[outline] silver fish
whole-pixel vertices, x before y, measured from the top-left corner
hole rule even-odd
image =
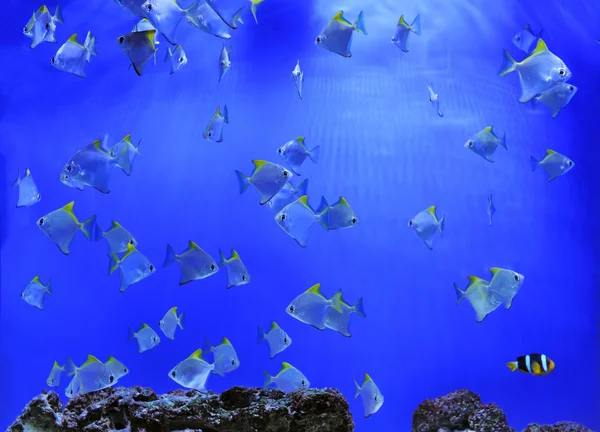
[[[528,54],[534,49],[537,44],[538,39],[541,37],[543,30],[540,30],[537,35],[533,34],[533,33],[529,24],[527,24],[524,28],[517,33],[513,38],[513,42],[517,48],[518,48],[526,54]]]
[[[33,205],[37,203],[41,200],[41,196],[34,181],[29,169],[26,169],[25,175],[22,179],[18,172],[17,177],[13,184],[13,188],[14,187],[18,186],[19,190],[19,195],[18,200],[16,206],[17,208],[22,207],[29,206]]]
[[[292,344],[292,338],[282,329],[279,326],[276,322],[272,322],[269,330],[266,334],[261,327],[258,327],[257,339],[257,343],[262,344],[265,340],[269,347],[270,359],[272,359],[287,348]]]
[[[308,179],[304,179],[296,189],[290,182],[286,183],[282,189],[267,203],[270,208],[277,213],[283,209],[287,205],[295,201],[302,196],[307,194],[308,183]]]
[[[367,418],[374,414],[380,409],[384,402],[384,398],[379,389],[370,376],[366,373],[365,373],[362,387],[355,381],[356,390],[355,399],[360,395],[362,396],[364,411],[364,417]]]
[[[127,243],[127,250],[120,259],[114,251],[110,253],[109,268],[109,275],[113,273],[118,268],[120,272],[120,292],[124,292],[129,286],[146,278],[155,272],[155,268],[148,258],[136,249],[131,243]]]
[[[504,133],[501,139],[494,133],[492,126],[488,126],[470,138],[464,145],[464,147],[479,155],[489,162],[494,163],[493,155],[500,144],[507,151],[506,136]]]
[[[244,285],[250,282],[250,276],[238,253],[235,249],[231,249],[231,256],[228,260],[220,248],[219,250],[220,260],[219,267],[226,267],[228,282],[227,288],[231,288],[234,286],[239,286]]]
[[[189,241],[187,249],[179,255],[177,255],[171,245],[167,245],[166,257],[163,266],[164,268],[175,262],[179,263],[181,273],[179,285],[183,285],[196,280],[200,280],[210,276],[218,272],[219,268],[217,264],[211,256],[204,251],[193,241]]]
[[[138,352],[142,353],[151,349],[158,345],[160,342],[160,338],[158,334],[149,326],[147,324],[143,323],[140,329],[135,333],[130,327],[129,332],[129,340],[137,339],[138,348]]]
[[[208,34],[224,39],[231,39],[230,27],[224,23],[220,17],[211,7],[208,3],[204,2],[202,4],[198,3],[197,9],[193,13],[197,20],[188,20],[189,24],[199,29]]]
[[[552,112],[552,118],[555,118],[560,112],[570,101],[577,91],[577,87],[571,84],[565,83],[560,83],[548,90],[537,96],[532,100],[532,104],[535,109],[538,106],[540,102],[544,104],[550,108]]]
[[[231,62],[229,57],[230,51],[231,53],[232,45],[226,48],[224,43],[223,43],[220,55],[219,62],[219,83],[231,66]]]
[[[330,21],[316,38],[315,44],[329,51],[344,57],[351,57],[351,44],[353,32],[356,31],[366,35],[368,34],[365,27],[363,17],[363,12],[361,11],[353,25],[343,17],[343,11],[339,11]]]
[[[177,45],[176,31],[179,24],[184,17],[189,22],[196,22],[198,17],[193,14],[197,8],[197,0],[188,9],[182,9],[179,5],[177,1],[171,0],[146,0],[142,5],[144,15],[151,23],[165,38],[171,45]]]
[[[442,236],[443,232],[445,215],[440,219],[437,218],[435,206],[432,206],[427,209],[420,212],[407,223],[415,232],[419,238],[421,238],[429,249],[432,250],[433,248],[432,242],[435,235],[438,230]]]
[[[408,37],[411,32],[418,36],[422,35],[421,34],[421,28],[420,15],[417,15],[411,24],[409,26],[406,22],[403,15],[401,15],[398,21],[395,32],[391,40],[401,51],[405,52],[409,52],[407,43],[408,41]]]
[[[25,288],[21,294],[21,298],[26,302],[31,305],[36,307],[41,310],[45,309],[44,308],[44,302],[45,294],[52,295],[51,280],[49,280],[45,286],[37,275]]]
[[[264,371],[265,381],[263,387],[267,387],[273,383],[275,383],[278,389],[285,392],[291,392],[301,388],[306,388],[310,387],[310,383],[304,374],[287,362],[283,362],[281,370],[278,372],[276,376],[272,376],[266,371]]]
[[[182,331],[183,329],[183,311],[178,317],[177,312],[178,307],[174,307],[169,310],[159,322],[159,326],[162,331],[168,339],[174,340],[174,337],[176,329],[179,326]]]
[[[523,283],[525,278],[523,275],[512,270],[494,267],[489,270],[494,274],[489,284],[489,293],[502,302],[506,309],[510,309],[514,298],[520,289]]]
[[[432,87],[432,83],[428,83],[429,99],[430,103],[431,102],[435,109],[439,117],[443,117],[443,114],[439,106],[439,95],[434,91]]]
[[[187,358],[176,365],[169,373],[169,377],[178,384],[184,387],[198,390],[202,392],[207,392],[206,383],[208,378],[215,367],[214,363],[210,364],[202,358],[202,350],[198,349]]]
[[[203,137],[211,141],[218,142],[223,142],[223,125],[229,123],[227,106],[225,104],[222,113],[219,106],[208,123],[208,124],[203,133]]]
[[[155,55],[156,51],[157,51],[155,38],[156,36],[156,30],[147,30],[143,31],[138,31],[129,33],[118,38],[117,40],[122,51],[126,54],[138,76],[141,76],[148,60]]]
[[[59,48],[54,57],[51,58],[51,62],[54,67],[60,70],[71,73],[79,77],[84,78],[86,77],[84,69],[86,62],[90,64],[90,59],[92,55],[96,56],[95,37],[88,31],[84,44],[82,46],[77,40],[77,33],[74,34]]]
[[[498,308],[503,302],[497,297],[491,294],[489,290],[489,282],[474,276],[469,276],[469,285],[463,292],[455,282],[454,287],[457,297],[457,306],[465,298],[469,301],[473,309],[476,313],[476,320],[478,323],[483,321],[486,316]]]
[[[32,40],[31,48],[34,48],[41,43],[44,42],[56,43],[55,35],[56,27],[56,23],[64,24],[62,12],[59,6],[57,5],[54,16],[51,15],[47,7],[44,5],[39,8],[32,18],[34,18],[34,22],[29,21],[26,29],[30,28],[30,32],[24,32],[26,35],[31,34]]]
[[[170,61],[171,65],[171,69],[170,74],[173,74],[179,70],[188,63],[187,57],[184,51],[181,46],[182,45],[177,45],[173,52],[169,46],[167,49],[167,53],[165,57],[165,62]]]
[[[548,148],[545,157],[540,161],[530,155],[530,163],[532,171],[536,171],[538,168],[542,168],[546,174],[548,183],[558,177],[563,175],[570,171],[575,165],[575,163],[567,157]]]
[[[302,87],[304,79],[304,73],[300,68],[300,60],[298,60],[296,65],[294,69],[291,74],[297,90],[300,99],[302,99]]]
[[[237,170],[235,171],[238,181],[240,194],[244,193],[251,184],[258,190],[261,195],[260,205],[264,205],[276,195],[292,177],[292,173],[280,165],[263,160],[253,160],[254,169],[250,177]]]

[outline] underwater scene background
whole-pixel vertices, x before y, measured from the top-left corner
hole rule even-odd
[[[600,7],[595,1],[391,1],[266,0],[257,10],[258,26],[248,11],[226,46],[232,45],[230,70],[219,83],[218,64],[222,41],[182,22],[176,33],[189,61],[172,76],[163,60],[168,44],[161,35],[156,67],[151,61],[138,77],[116,41],[140,20],[113,1],[60,0],[65,22],[56,26],[57,44],[44,43],[33,49],[21,30],[40,2],[4,0],[5,20],[1,37],[0,118],[1,363],[3,391],[0,425],[9,425],[31,398],[41,392],[54,361],[82,363],[90,352],[102,360],[114,355],[131,370],[117,385],[147,385],[160,393],[180,388],[167,373],[209,338],[215,345],[226,335],[237,351],[241,367],[223,377],[211,375],[206,387],[218,393],[234,385],[262,386],[264,369],[275,375],[284,360],[304,372],[312,387],[337,387],[349,400],[358,431],[409,431],[412,412],[422,400],[465,387],[500,405],[517,431],[531,422],[575,421],[600,430],[598,242],[600,211],[596,125],[600,116],[600,46]],[[273,212],[252,189],[240,195],[235,169],[250,174],[254,158],[283,164],[276,149],[298,136],[306,136],[307,147],[321,146],[319,162],[306,161],[294,185],[307,178],[310,203],[316,209],[322,195],[332,204],[343,195],[361,222],[354,228],[329,231],[315,227],[304,249],[278,227]],[[548,109],[519,103],[518,75],[497,76],[504,48],[523,60],[511,38],[527,24],[542,32],[546,45],[570,67],[578,93],[554,120]],[[72,201],[80,222],[94,214],[104,231],[114,219],[132,232],[141,251],[158,267],[156,273],[120,293],[118,273],[109,276],[106,241],[88,242],[79,232],[66,256],[35,226],[38,219]],[[112,170],[109,194],[67,187],[58,180],[62,169],[77,150],[107,134],[114,143],[127,134],[142,145],[131,176]],[[353,315],[350,339],[330,330],[320,331],[290,317],[285,309],[295,297],[318,282],[327,298],[340,289],[350,304],[363,297],[366,319]],[[177,266],[162,268],[167,243],[180,253],[191,239],[218,261],[218,250],[237,249],[252,279],[248,284],[228,290],[225,269],[210,277],[180,287]],[[466,301],[457,306],[453,282],[465,288],[469,274],[489,279],[489,267],[512,268],[526,278],[509,311],[500,307],[479,324]],[[353,34],[351,59],[315,47],[315,38],[339,9],[351,23],[362,9],[368,35]],[[89,29],[95,35],[97,54],[86,67],[85,80],[53,68],[49,61],[69,35],[77,32],[81,43]],[[128,339],[128,332],[146,322],[160,333],[158,322],[173,305],[185,313],[185,328],[142,355]],[[432,204],[445,219],[444,231],[429,250],[407,222]],[[492,164],[463,147],[467,139],[491,124],[498,135],[506,134],[507,151],[499,147]],[[577,165],[565,175],[549,183],[540,171],[531,172],[529,158],[542,158],[547,147],[568,156]],[[354,400],[355,381],[369,373],[386,399],[380,411],[365,420],[360,399]],[[556,370],[545,376],[512,373],[504,364],[531,353],[544,353],[556,363]],[[293,339],[292,345],[271,361],[266,346],[256,342],[257,325],[265,329],[275,320]],[[420,13],[422,34],[409,36],[410,52],[403,52],[389,42],[401,13],[409,22]],[[40,203],[16,209],[18,190],[11,185],[29,167],[41,194]],[[24,302],[19,295],[36,274],[44,282],[51,278],[53,295],[46,297],[43,311]],[[220,143],[203,139],[203,131],[217,107],[227,104],[229,120]],[[305,74],[302,100],[298,97],[291,74],[298,59]],[[440,97],[441,118],[428,99],[428,80]],[[490,227],[487,212],[490,193],[497,211]],[[68,379],[63,375],[58,392],[63,398]]]

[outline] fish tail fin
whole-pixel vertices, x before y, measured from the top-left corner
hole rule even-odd
[[[259,325],[257,328],[257,343],[260,344],[264,342],[265,338],[265,334],[263,330]]]
[[[225,264],[226,260],[226,258],[222,250],[219,247],[219,255],[220,259],[218,265],[220,267],[221,267]]]
[[[84,44],[84,46],[86,50],[86,60],[89,64],[90,60],[90,56],[92,55],[97,56],[96,46],[95,41],[95,36],[92,35],[90,31],[88,31]]]
[[[419,36],[421,35],[421,26],[420,15],[417,15],[411,24],[410,29],[412,32]]]
[[[263,387],[265,388],[269,386],[269,385],[273,383],[273,377],[265,370],[263,370],[264,380]]]
[[[44,287],[46,292],[50,295],[54,295],[52,293],[51,283],[51,279],[49,279],[45,287]]]
[[[318,222],[325,230],[329,231],[329,213],[330,207],[324,196],[322,196],[319,206],[315,212],[318,217]]]
[[[359,298],[353,307],[355,313],[364,318],[366,318],[366,316],[363,305],[363,297]]]
[[[440,235],[444,235],[443,234],[445,223],[445,215],[443,215],[441,219],[438,220],[437,224],[440,234]]]
[[[195,0],[191,6],[184,10],[184,12],[187,22],[197,27],[200,27],[200,24],[198,20],[198,14],[197,12],[199,0]]]
[[[127,143],[119,152],[115,158],[116,160],[116,165],[123,170],[125,174],[129,173],[130,175],[132,169],[131,162],[129,156],[129,144]]]
[[[202,352],[206,353],[211,352],[213,347],[208,337],[205,337],[204,344],[202,350]]]
[[[66,362],[64,366],[65,374],[66,372],[67,376],[71,376],[75,374],[76,372],[77,367],[74,363],[72,359],[70,357],[66,357]]]
[[[361,390],[362,390],[360,386],[356,380],[354,380],[355,385],[356,389],[355,394],[355,399],[361,394]]]
[[[461,290],[459,286],[455,283],[454,284],[454,288],[456,293],[457,299],[457,305],[461,303],[461,302],[464,298],[465,292]]]
[[[14,187],[19,185],[21,183],[20,174],[20,170],[18,169],[17,177],[15,181],[14,181],[12,186]]]
[[[166,256],[163,264],[163,268],[170,265],[171,264],[177,259],[176,254],[173,248],[170,244],[167,244]]]
[[[516,371],[518,367],[518,363],[516,362],[509,362],[505,364],[511,371],[512,372]]]
[[[224,123],[229,124],[228,111],[227,107],[225,104],[223,108],[222,114],[224,121]]]
[[[309,152],[309,157],[312,161],[312,162],[316,164],[318,162],[320,154],[320,146],[316,146],[311,150]]]
[[[183,329],[183,323],[186,321],[183,318],[183,312],[181,312],[181,313],[177,319],[177,324],[182,331]]]
[[[365,26],[364,20],[363,11],[361,11],[355,21],[353,25],[354,30],[355,30],[365,35],[368,35],[368,33]]]
[[[97,236],[96,231],[98,226],[96,223],[96,215],[94,215],[79,225],[81,230],[88,240],[93,241],[97,241]]]
[[[57,3],[54,16],[55,21],[60,22],[58,23],[64,24],[64,20],[62,12],[62,10]],[[541,32],[540,33],[541,35]]]
[[[247,190],[250,185],[250,182],[248,177],[240,171],[236,170],[235,172],[237,176],[239,188],[240,190],[240,194],[242,194]]]
[[[307,195],[308,181],[308,179],[304,179],[298,187],[298,191],[300,195],[300,196]]]
[[[504,150],[508,150],[506,142],[506,133],[504,133],[500,141],[500,145],[506,149]]]
[[[511,72],[515,71],[517,63],[508,51],[505,48],[504,53],[504,55],[503,62],[501,66],[500,70],[498,73],[499,76],[502,76]]]
[[[251,11],[257,25],[258,23],[256,13],[258,5],[259,5],[265,1],[263,0],[251,0]]]
[[[113,251],[111,251],[109,257],[109,275],[113,273],[119,266],[119,260],[117,254]]]
[[[133,329],[131,328],[129,328],[128,339],[128,341],[131,341],[135,339],[136,337],[136,335]]]
[[[539,161],[532,156],[530,154],[530,162],[531,172],[536,171],[539,166]]]

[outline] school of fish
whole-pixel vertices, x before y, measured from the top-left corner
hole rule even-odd
[[[176,0],[114,0],[122,9],[141,19],[131,31],[115,38],[135,73],[141,77],[151,57],[155,64],[159,34],[169,45],[163,62],[170,62],[170,74],[178,73],[189,61],[177,38],[177,29],[181,21],[223,40],[218,62],[218,81],[223,80],[231,66],[232,45],[224,44],[242,21],[242,15],[249,9],[258,25],[257,8],[265,0],[208,0],[183,9]],[[321,146],[308,144],[304,135],[288,140],[275,150],[283,165],[267,160],[252,160],[253,172],[235,171],[241,195],[252,186],[259,194],[261,205],[268,204],[278,226],[301,247],[306,247],[311,229],[317,225],[327,231],[359,226],[358,217],[346,198],[341,197],[331,206],[324,196],[315,210],[308,201],[308,178],[294,186],[291,178],[300,175],[306,159],[317,165]],[[138,242],[127,229],[114,220],[105,231],[98,225],[95,214],[80,222],[74,211],[74,201],[37,219],[38,228],[67,256],[78,230],[91,242],[106,240],[110,274],[119,271],[120,293],[155,273],[157,267],[137,248]],[[527,56],[519,63],[506,49],[499,76],[517,71],[521,85],[520,103],[544,104],[551,110],[553,119],[569,102],[578,89],[567,82],[573,76],[565,63],[549,50],[544,40],[527,25],[513,37],[513,44]],[[59,180],[66,186],[83,190],[88,186],[104,194],[110,193],[109,180],[114,168],[128,176],[132,175],[134,162],[140,154],[141,139],[136,146],[128,135],[111,145],[107,138],[94,140],[80,149],[67,161],[59,175]],[[289,316],[319,330],[329,329],[351,338],[350,323],[353,314],[366,318],[362,297],[351,304],[344,299],[340,289],[328,298],[317,283],[291,300],[285,311]],[[179,285],[208,278],[225,268],[228,289],[248,284],[251,278],[238,252],[233,248],[228,257],[220,249],[218,262],[191,239],[185,248],[167,245],[162,267],[179,264]],[[168,371],[169,377],[182,387],[206,391],[208,378],[213,374],[222,375],[238,369],[240,361],[231,342],[225,336],[217,346],[208,341]],[[458,305],[465,299],[472,305],[478,323],[502,304],[508,311],[526,278],[515,270],[493,267],[489,278],[471,276],[465,289],[454,283]],[[69,356],[62,365],[54,361],[46,385],[58,388],[62,372],[72,378],[64,391],[68,398],[113,386],[130,371],[112,355],[103,362],[89,353],[85,362],[78,367]],[[368,35],[362,10],[351,23],[340,10],[315,38],[315,45],[340,56],[350,58],[353,32]],[[76,34],[71,35],[50,60],[53,67],[83,78],[92,56],[97,56],[95,36],[88,32],[82,44]],[[64,23],[62,9],[57,5],[53,16],[45,5],[33,13],[22,30],[33,48],[44,42],[57,43],[56,33]],[[407,224],[431,251],[436,235],[444,236],[445,214],[440,215],[435,205],[417,213]],[[498,146],[508,151],[506,133],[499,134],[490,125],[469,137],[463,146],[493,164]],[[291,364],[284,361],[277,373],[264,372],[264,386],[274,385],[286,392],[311,386],[308,378]],[[550,182],[574,168],[574,161],[549,148],[543,157],[530,156],[531,171],[542,170]],[[258,325],[257,344],[267,344],[270,360],[281,354],[292,344],[292,339],[278,323],[272,321],[268,330]],[[509,369],[533,375],[546,375],[554,370],[554,362],[544,354],[520,355],[506,364]],[[382,408],[384,397],[370,375],[366,372],[361,385],[355,380],[356,396],[362,396],[365,418]],[[409,53],[409,40],[421,34],[421,19],[419,14],[410,23],[401,14],[390,41],[404,53]],[[13,186],[18,188],[17,208],[28,207],[40,202],[41,196],[29,169],[25,169],[23,178],[19,172]],[[44,282],[36,275],[21,293],[22,300],[43,311],[45,294],[53,295],[51,281]],[[227,106],[218,107],[202,134],[208,141],[223,142],[223,129],[230,122]],[[129,328],[129,339],[136,342],[139,354],[154,348],[162,341],[159,334],[146,322],[137,331]],[[164,337],[175,339],[176,332],[184,329],[184,313],[172,306],[157,322]],[[291,73],[297,95],[301,100],[305,75],[298,60]],[[439,96],[427,81],[429,100],[438,116],[443,117]],[[487,210],[490,227],[496,210],[490,193]]]

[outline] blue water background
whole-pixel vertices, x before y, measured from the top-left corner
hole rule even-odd
[[[3,393],[0,426],[9,425],[28,401],[42,390],[53,361],[71,356],[79,365],[89,352],[102,359],[113,354],[132,370],[119,384],[150,386],[160,394],[178,388],[166,373],[209,338],[215,343],[226,335],[236,347],[242,366],[224,378],[212,376],[207,386],[218,393],[234,385],[262,386],[262,368],[276,374],[284,360],[303,371],[315,387],[338,387],[350,401],[358,431],[409,431],[412,412],[421,401],[464,387],[479,393],[484,401],[497,403],[518,431],[529,422],[577,421],[600,430],[598,250],[598,160],[596,127],[599,119],[600,9],[595,1],[404,1],[266,1],[258,10],[258,27],[249,13],[232,39],[231,69],[219,86],[217,64],[222,41],[181,23],[179,34],[190,63],[172,77],[163,61],[167,43],[161,38],[157,67],[149,64],[143,77],[135,76],[115,39],[130,30],[138,20],[111,1],[61,1],[66,25],[58,25],[57,44],[43,44],[32,51],[20,31],[39,2],[7,0],[3,4],[0,87],[1,273],[0,357]],[[303,250],[279,228],[252,188],[240,197],[234,171],[252,172],[251,158],[278,161],[277,146],[303,134],[309,146],[321,145],[320,163],[306,162],[302,178],[309,178],[309,195],[315,206],[322,194],[331,202],[343,195],[357,212],[360,227],[328,233],[317,227]],[[104,230],[113,218],[132,231],[142,250],[159,268],[156,274],[120,294],[118,275],[107,276],[106,243],[90,243],[78,232],[67,257],[34,225],[38,218],[73,200],[80,221],[95,213]],[[520,105],[517,74],[497,77],[503,47],[523,58],[510,39],[526,23],[543,30],[548,47],[568,64],[579,92],[554,121],[547,110]],[[129,133],[143,144],[131,178],[115,170],[106,196],[90,188],[82,192],[62,185],[57,178],[63,165],[79,148],[107,133],[114,142]],[[362,296],[368,318],[353,317],[351,339],[330,331],[320,332],[287,316],[285,308],[294,297],[318,281],[327,296],[342,288],[349,303]],[[226,291],[225,269],[212,277],[180,287],[177,267],[161,268],[167,243],[182,251],[191,239],[216,258],[219,250],[237,249],[252,276],[251,284]],[[468,274],[487,277],[490,266],[513,268],[527,278],[510,311],[500,308],[478,325],[468,302],[457,306],[452,282],[465,286]],[[351,22],[362,9],[369,35],[354,34],[351,60],[314,47],[314,38],[339,8]],[[74,31],[82,40],[89,29],[97,36],[97,50],[84,79],[53,69],[49,59]],[[164,313],[175,304],[187,315],[186,329],[143,355],[127,339],[128,328],[146,322],[156,329]],[[407,226],[408,219],[432,204],[446,217],[446,230],[430,252]],[[551,183],[529,169],[529,153],[541,158],[548,147],[567,155],[577,164],[567,175]],[[499,147],[493,165],[462,147],[470,136],[488,125],[507,135],[508,152]],[[509,372],[504,363],[531,352],[545,353],[556,362],[556,371],[544,378]],[[361,400],[354,400],[354,379],[361,381],[364,371],[370,373],[386,398],[381,411],[364,420]],[[267,327],[274,319],[293,337],[292,347],[271,361],[266,346],[256,344],[256,325]],[[17,191],[9,186],[23,169],[30,167],[43,199],[31,208],[15,209]],[[54,292],[41,312],[23,302],[18,295],[35,275],[52,280]],[[389,42],[401,13],[409,20],[421,13],[423,36],[410,35],[411,51],[405,55]],[[230,119],[221,144],[204,141],[201,133],[218,105],[228,105]],[[298,100],[290,74],[298,58],[305,72],[304,100]],[[425,80],[433,81],[445,115],[439,119],[429,102]],[[487,223],[487,195],[493,193],[497,210],[492,228]],[[68,382],[64,375],[60,395]]]

